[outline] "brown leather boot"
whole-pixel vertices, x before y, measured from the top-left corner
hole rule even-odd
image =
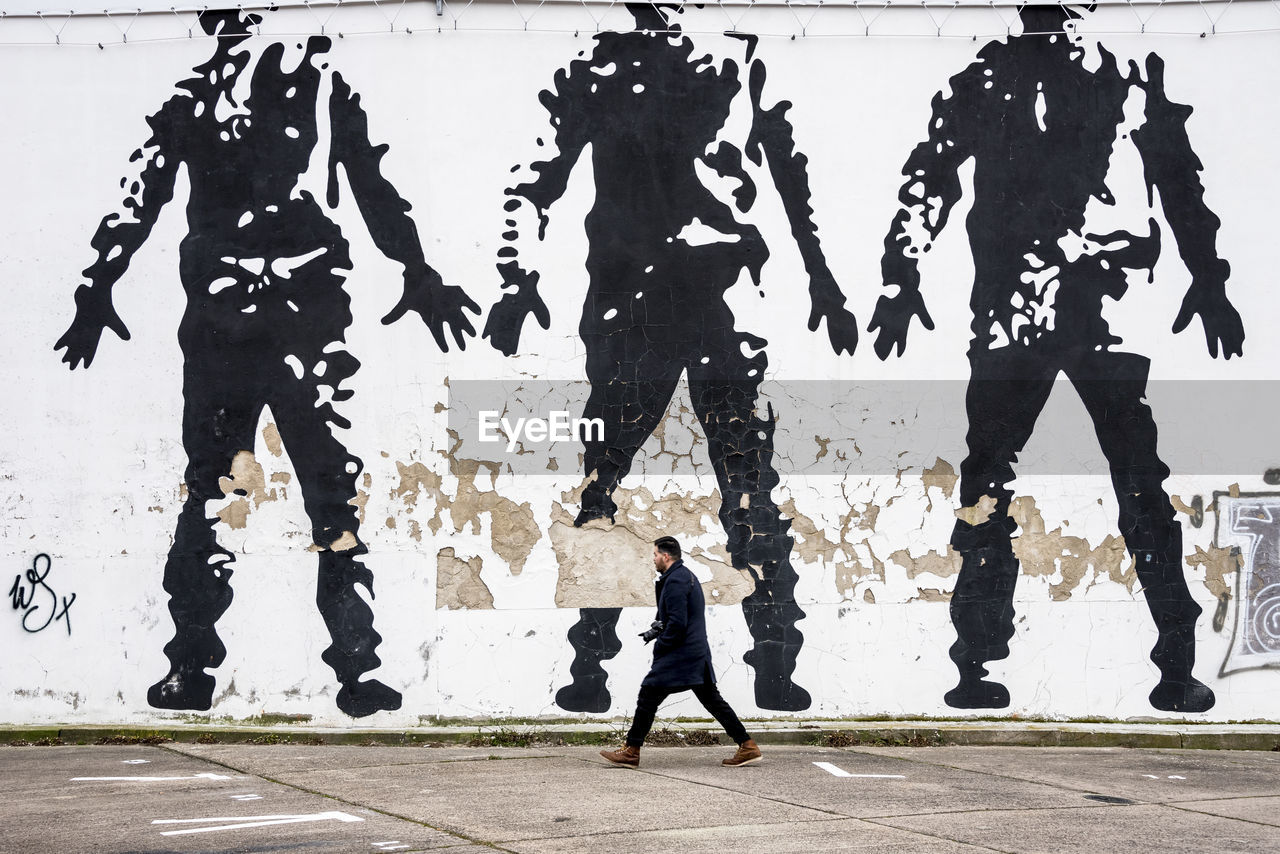
[[[721,765],[732,767],[739,767],[756,763],[761,760],[762,754],[757,744],[751,738],[740,744],[737,751],[733,757],[723,760]]]
[[[613,764],[625,767],[637,768],[639,764],[640,748],[627,745],[616,751],[601,751],[600,755]]]

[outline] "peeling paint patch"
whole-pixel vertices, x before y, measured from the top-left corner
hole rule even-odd
[[[219,478],[219,486],[225,497],[238,496],[238,498],[216,513],[217,517],[232,528],[244,528],[251,508],[255,509],[266,501],[277,501],[281,494],[275,489],[268,489],[264,470],[251,451],[243,450],[238,452],[233,459],[229,476]]]
[[[450,468],[457,476],[457,495],[451,496],[443,490],[443,477],[433,472],[420,462],[407,464],[396,462],[400,483],[392,492],[392,497],[402,500],[408,514],[412,514],[424,492],[435,499],[434,514],[426,524],[434,535],[443,527],[443,512],[449,512],[455,534],[468,527],[476,534],[481,532],[481,514],[489,514],[492,549],[507,563],[511,575],[520,575],[531,552],[543,535],[535,519],[531,505],[527,502],[518,504],[502,496],[492,488],[500,471],[498,462],[457,457],[454,453],[461,443],[450,430],[456,440],[448,455]],[[481,469],[488,470],[491,489],[481,491],[475,483]],[[415,519],[410,522],[411,537],[420,541],[421,531]]]
[[[549,532],[559,567],[555,599],[557,607],[564,608],[655,606],[652,581],[651,545],[623,527],[605,528],[595,522],[579,528],[573,527],[571,517],[568,522],[557,520],[552,522]]]
[[[894,552],[889,556],[889,560],[906,570],[908,579],[914,579],[921,574],[928,574],[943,578],[955,576],[960,570],[961,556],[949,546],[942,552],[931,550],[918,557],[912,557],[906,548]]]
[[[702,584],[705,599],[709,605],[736,605],[753,592],[756,584],[748,571],[735,569],[722,541],[723,535],[717,516],[722,497],[715,489],[707,497],[675,493],[655,496],[644,486],[631,489],[620,487],[612,494],[617,507],[614,525],[600,519],[575,529],[574,518],[560,501],[553,503],[550,536],[560,569],[555,602],[561,607],[614,607],[653,606],[652,541],[665,534],[692,541],[712,533],[718,542],[711,549],[686,544],[686,558],[710,571],[713,578]],[[577,504],[588,481],[561,496],[565,503]]]
[[[947,499],[952,499],[959,478],[953,466],[938,456],[933,467],[923,469],[922,476],[924,489],[928,502],[927,511],[933,511],[932,499],[929,493],[930,488],[938,488]]]
[[[980,497],[976,505],[969,507],[963,507],[954,511],[954,516],[970,525],[977,526],[987,521],[996,508],[997,498],[985,495]]]
[[[1021,528],[1021,534],[1013,539],[1013,550],[1021,563],[1023,576],[1052,577],[1060,573],[1060,580],[1050,584],[1050,595],[1056,601],[1066,601],[1078,589],[1089,570],[1093,569],[1095,579],[1105,575],[1133,593],[1137,583],[1136,572],[1128,556],[1123,538],[1108,534],[1097,547],[1092,547],[1084,538],[1064,535],[1062,527],[1046,532],[1042,516],[1032,497],[1017,497],[1010,505],[1010,515]]]
[[[481,578],[483,559],[477,556],[464,560],[458,558],[453,547],[446,547],[437,553],[436,607],[453,610],[464,609],[494,609],[494,600],[492,594]]]
[[[793,557],[797,557],[806,562],[821,560],[829,564],[835,562],[835,551],[846,548],[844,543],[832,541],[813,519],[799,512],[793,499],[789,499],[780,505],[780,512],[792,522],[790,533],[796,538],[793,548]]]
[[[332,542],[329,546],[330,550],[336,552],[348,551],[359,546],[359,540],[352,531],[344,531],[340,537]]]
[[[1205,575],[1203,582],[1208,591],[1220,600],[1229,595],[1234,582],[1227,579],[1227,575],[1237,573],[1243,566],[1243,557],[1236,549],[1211,546],[1206,550],[1197,545],[1195,553],[1186,558],[1186,563],[1192,568],[1203,568]]]
[[[873,577],[883,582],[885,578],[885,567],[883,562],[875,553],[871,547],[869,539],[865,539],[847,550],[850,554],[850,560],[836,564],[836,589],[843,598],[851,598],[859,581],[868,577]],[[864,562],[860,555],[860,551],[865,551],[870,565]]]
[[[247,517],[250,511],[250,505],[247,499],[242,498],[234,501],[216,512],[217,518],[232,529],[244,529],[247,524]]]
[[[262,436],[265,444],[270,454],[275,457],[280,457],[283,452],[283,448],[281,436],[275,423],[269,422],[263,427]]]
[[[367,491],[360,489],[354,498],[350,499],[347,503],[357,509],[357,515],[359,524],[363,525],[365,522],[367,506],[370,496]]]

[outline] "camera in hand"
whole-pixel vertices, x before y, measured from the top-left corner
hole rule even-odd
[[[664,628],[664,624],[660,621],[654,620],[649,628],[638,635],[642,638],[646,644],[650,643],[660,636]]]

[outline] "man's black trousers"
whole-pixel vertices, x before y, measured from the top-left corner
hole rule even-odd
[[[735,743],[740,744],[751,738],[734,711],[720,694],[714,682],[708,681],[699,686],[669,687],[641,685],[634,720],[626,739],[627,746],[641,747],[653,724],[656,713],[661,703],[672,694],[691,689],[696,698],[720,724]]]

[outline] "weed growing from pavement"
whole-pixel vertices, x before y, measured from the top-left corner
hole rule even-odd
[[[94,745],[137,745],[142,744],[151,745],[164,744],[174,739],[159,733],[139,733],[137,734],[118,734],[100,737],[94,740]]]
[[[701,729],[687,730],[664,727],[651,732],[646,739],[646,745],[667,747],[676,746],[704,746],[719,745],[720,741],[718,735],[710,731]]]
[[[943,746],[949,743],[940,732],[911,732],[899,734],[874,734],[851,732],[839,730],[824,733],[810,743],[816,746],[835,747],[864,746],[892,746],[915,747]]]

